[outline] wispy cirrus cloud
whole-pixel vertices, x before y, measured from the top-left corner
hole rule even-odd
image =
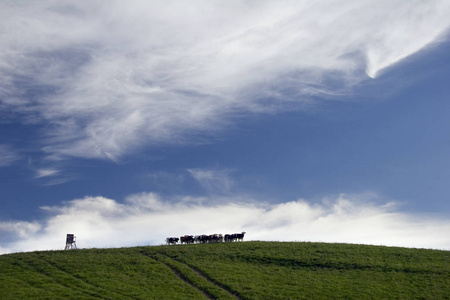
[[[276,204],[251,203],[236,201],[231,197],[219,203],[211,199],[207,201],[184,198],[174,202],[170,202],[153,193],[143,193],[129,196],[124,203],[102,197],[87,197],[70,201],[58,206],[42,208],[49,214],[45,220],[33,223],[17,222],[0,223],[2,234],[20,233],[16,237],[2,240],[2,253],[63,248],[65,235],[74,232],[78,238],[78,247],[86,248],[97,247],[116,247],[163,244],[166,237],[190,234],[247,232],[246,240],[339,242],[396,246],[450,249],[450,239],[446,234],[450,229],[450,222],[437,216],[415,215],[399,211],[394,202],[386,202],[371,195],[342,195],[325,198],[321,203],[312,204],[304,199]]]
[[[41,178],[45,177],[54,176],[61,172],[60,171],[60,170],[49,168],[44,168],[40,169],[37,169],[36,172],[36,178]]]
[[[300,109],[321,97],[335,97],[349,92],[354,85],[370,77],[374,78],[383,70],[439,39],[449,26],[450,4],[446,1],[357,1],[310,2],[302,1],[271,1],[243,2],[199,1],[189,2],[133,1],[125,3],[121,1],[47,1],[3,2],[0,6],[0,37],[2,41],[0,48],[0,91],[1,109],[21,114],[24,122],[52,125],[47,128],[43,150],[53,159],[70,156],[117,159],[142,147],[167,143],[193,143],[198,133],[211,133],[243,113],[272,112],[293,107]]]
[[[232,170],[226,169],[188,169],[189,174],[205,189],[210,192],[221,193],[225,193],[230,192],[234,184],[234,180],[231,176]]]
[[[15,151],[13,149],[10,145],[2,144],[0,144],[0,167],[5,166],[11,165],[12,164],[18,160],[20,159],[20,155]]]
[[[63,171],[64,167],[62,164],[53,161],[49,162],[41,163],[35,161],[29,158],[28,163],[28,167],[32,173],[34,173],[33,178],[37,180],[40,185],[45,186],[59,185],[60,184],[76,179],[76,175]]]

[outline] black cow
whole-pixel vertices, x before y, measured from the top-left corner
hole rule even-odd
[[[224,238],[225,242],[232,242],[236,241],[237,236],[236,235],[238,234],[226,234]]]
[[[244,236],[246,232],[241,232],[243,233],[226,234],[225,233],[224,240],[226,242],[243,241],[244,237]]]
[[[203,234],[204,235],[200,235],[198,238],[198,242],[201,243],[207,243],[211,241],[211,235],[207,235]]]
[[[167,238],[166,239],[166,244],[170,245],[171,244],[177,244],[179,240],[179,238],[175,237],[169,237]]]
[[[211,240],[213,242],[223,242],[223,238],[222,234],[213,234]]]
[[[236,240],[241,241],[243,241],[244,237],[244,236],[246,232],[244,232],[235,234],[236,236]]]
[[[181,244],[186,243],[184,244],[189,244],[194,243],[194,237],[191,235],[184,235],[186,236],[181,236],[180,238]]]
[[[224,237],[224,241],[227,242],[232,242],[232,235],[230,234],[225,234]]]

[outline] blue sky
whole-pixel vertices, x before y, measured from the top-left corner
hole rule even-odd
[[[445,1],[360,1],[307,2],[297,1],[230,2],[206,1],[164,3],[156,1],[113,1],[107,6],[100,1],[1,2],[0,12],[0,156],[0,253],[61,248],[66,233],[76,233],[80,247],[115,247],[164,243],[165,237],[189,234],[247,232],[248,239],[342,242],[450,249],[450,240],[444,233],[450,230],[450,205],[448,201],[450,174],[450,105],[447,98],[450,93],[449,4]]]

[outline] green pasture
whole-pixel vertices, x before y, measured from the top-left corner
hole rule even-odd
[[[286,242],[235,242],[231,243],[137,247],[114,249],[86,249],[62,251],[46,251],[0,255],[0,299],[214,299],[450,299],[450,251],[341,244]]]

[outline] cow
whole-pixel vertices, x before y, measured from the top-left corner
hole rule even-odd
[[[213,234],[211,240],[213,242],[223,242],[223,238],[222,234]]]
[[[224,239],[225,242],[233,242],[233,234],[225,234]]]
[[[179,240],[179,238],[175,237],[169,237],[167,238],[166,239],[166,244],[170,245],[173,244],[177,244]]]
[[[194,237],[191,235],[184,235],[186,236],[181,236],[180,238],[181,244],[185,243],[186,244],[190,244],[194,243]]]
[[[243,241],[244,237],[244,236],[246,232],[241,232],[243,233],[226,234],[225,233],[224,240],[226,242],[232,242],[239,241]]]
[[[204,235],[200,235],[198,239],[198,242],[201,243],[207,243],[211,241],[211,235],[207,235],[203,234]]]
[[[235,234],[236,236],[236,240],[241,241],[243,241],[244,237],[244,236],[246,232],[244,232]]]

